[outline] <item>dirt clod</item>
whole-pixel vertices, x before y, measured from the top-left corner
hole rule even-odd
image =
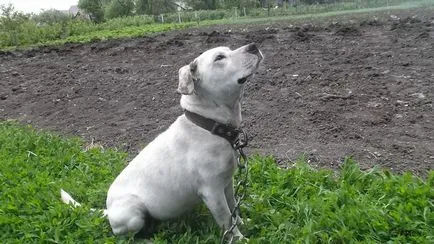
[[[360,30],[356,27],[352,26],[346,26],[338,28],[336,32],[335,33],[336,35],[347,36],[357,36],[361,35],[361,34]]]

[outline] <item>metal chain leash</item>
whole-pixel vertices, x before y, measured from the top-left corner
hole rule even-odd
[[[225,230],[221,238],[221,244],[223,244],[227,238],[228,234],[232,233],[233,230],[241,224],[237,218],[240,214],[240,206],[245,197],[247,192],[248,182],[248,175],[249,169],[248,160],[246,155],[242,149],[247,146],[248,142],[248,137],[246,132],[240,129],[240,135],[243,135],[234,143],[234,149],[238,151],[239,155],[237,160],[238,172],[234,178],[237,183],[234,188],[235,204],[234,209],[231,210],[231,226]],[[230,240],[229,238],[228,243],[233,243],[234,239],[234,235],[231,235]]]

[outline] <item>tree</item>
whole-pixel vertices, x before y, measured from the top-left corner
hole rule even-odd
[[[134,8],[134,4],[133,0],[112,0],[105,8],[105,17],[109,19],[118,17],[122,17],[129,16],[133,15]]]
[[[136,14],[142,15],[145,14],[150,14],[149,7],[149,0],[136,0],[135,5],[136,10]]]
[[[30,19],[30,15],[15,10],[14,6],[11,4],[7,5],[0,5],[0,30],[10,31],[13,30],[17,30],[19,26]]]
[[[30,14],[25,14],[19,11],[16,11],[13,5],[9,4],[10,5],[0,5],[0,46],[15,46],[20,44],[20,34],[22,34],[22,26],[30,21]]]
[[[209,9],[214,10],[218,8],[218,1],[216,0],[186,0],[187,4],[196,10],[207,10]]]
[[[96,22],[102,22],[104,19],[103,3],[105,3],[105,1],[99,0],[79,0],[78,5],[79,8],[82,9],[88,13],[93,21]]]
[[[156,15],[164,13],[174,12],[175,11],[177,6],[174,2],[176,2],[176,0],[136,0],[135,2],[136,14],[141,14]]]
[[[43,11],[39,14],[33,17],[34,18],[32,19],[38,23],[52,24],[57,23],[64,23],[68,21],[72,18],[69,14],[63,12],[55,9],[48,9],[50,10],[45,10]]]

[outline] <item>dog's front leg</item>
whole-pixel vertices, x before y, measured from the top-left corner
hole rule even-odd
[[[228,202],[226,198],[225,191],[224,187],[219,187],[211,186],[204,189],[201,193],[202,199],[208,208],[211,212],[214,218],[220,227],[225,231],[231,226],[232,222],[231,215],[231,211],[229,207]],[[244,239],[244,236],[240,232],[236,226],[232,231],[232,235],[238,239]],[[232,194],[233,197],[233,191]]]

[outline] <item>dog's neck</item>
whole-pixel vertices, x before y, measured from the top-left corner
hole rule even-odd
[[[242,119],[241,112],[241,99],[239,98],[232,102],[224,104],[218,104],[211,100],[203,97],[196,94],[190,95],[182,95],[180,102],[182,108],[191,112],[197,113],[202,116],[216,121],[223,124],[230,125],[236,128],[240,127]]]

